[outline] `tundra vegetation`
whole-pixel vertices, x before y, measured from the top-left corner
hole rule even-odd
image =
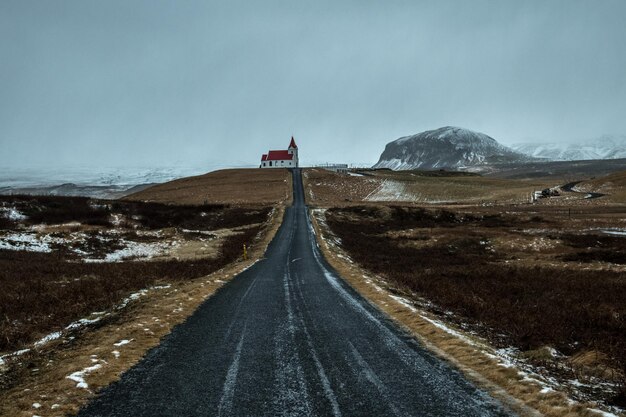
[[[0,196],[0,241],[5,247],[0,254],[0,352],[9,352],[23,348],[49,333],[63,329],[70,324],[93,313],[115,309],[130,294],[154,285],[192,279],[210,274],[241,257],[242,245],[252,243],[270,211],[270,206],[238,207],[226,205],[171,205],[130,201],[101,201],[84,198],[58,197]],[[136,256],[105,258],[133,245],[142,244],[149,248],[168,238],[173,248],[199,243],[197,253],[192,257],[166,252],[157,257]],[[19,236],[28,236],[28,242],[49,242],[42,246],[24,246],[21,251]],[[207,252],[207,246],[215,249]]]
[[[570,220],[571,211],[546,208],[542,214],[525,209],[509,214],[482,207],[459,209],[435,209],[395,205],[363,205],[327,209],[326,221],[333,234],[352,259],[365,269],[384,278],[394,290],[415,300],[428,300],[421,305],[470,331],[486,337],[497,347],[518,349],[523,357],[545,371],[563,378],[587,382],[596,395],[622,407],[626,405],[625,377],[626,367],[626,239],[620,232],[606,227],[622,216],[624,208],[578,211]],[[605,390],[603,382],[608,382],[613,389]]]

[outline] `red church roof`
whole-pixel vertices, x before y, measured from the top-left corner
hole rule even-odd
[[[262,162],[265,161],[288,160],[293,160],[293,154],[291,154],[286,150],[270,150],[268,154],[266,154],[262,155]]]
[[[293,148],[297,149],[298,148],[296,144],[293,136],[291,137],[291,141],[289,147],[289,148]]]

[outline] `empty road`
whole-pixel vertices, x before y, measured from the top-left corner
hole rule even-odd
[[[426,350],[344,283],[322,257],[317,247],[304,202],[300,170],[294,170],[294,205],[286,210],[284,221],[263,259],[225,285],[182,324],[178,326],[138,364],[125,373],[119,382],[113,384],[80,412],[80,416],[429,416],[507,416],[512,415],[486,394],[467,381],[461,374]]]

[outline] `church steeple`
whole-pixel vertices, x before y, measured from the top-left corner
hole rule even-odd
[[[287,152],[292,155],[293,155],[293,160],[295,167],[299,167],[298,148],[298,146],[296,145],[294,137],[292,135],[291,139]]]

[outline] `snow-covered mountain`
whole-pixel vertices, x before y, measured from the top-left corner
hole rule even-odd
[[[172,167],[138,168],[96,168],[82,167],[60,168],[22,168],[0,167],[0,195],[15,194],[50,195],[69,196],[86,196],[100,198],[117,198],[132,192],[138,191],[151,184],[167,182],[174,179],[194,175],[198,175],[210,171],[212,167]]]
[[[595,140],[581,143],[523,143],[512,145],[511,148],[516,151],[534,157],[554,161],[594,160],[595,159],[617,159],[626,158],[626,136],[611,136],[605,135]]]
[[[448,126],[433,130],[427,131],[411,136],[403,137],[387,144],[379,160],[373,168],[388,168],[396,170],[418,169],[461,168],[494,163],[519,162],[531,159],[500,144],[494,139],[484,134],[461,128]]]
[[[0,167],[0,186],[20,187],[43,186],[59,185],[69,183],[80,185],[106,186],[115,185],[131,185],[166,182],[177,178],[209,172],[213,167],[172,167],[128,168],[114,168],[74,167],[62,168],[30,167],[26,168]]]

